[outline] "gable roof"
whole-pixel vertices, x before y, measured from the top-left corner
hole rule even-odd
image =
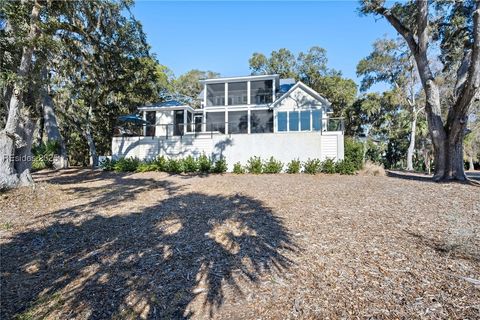
[[[298,88],[302,89],[304,91],[311,96],[322,103],[322,104],[326,104],[329,107],[331,107],[331,103],[325,98],[319,94],[314,90],[299,80],[295,85],[291,86],[288,91],[284,93],[281,97],[277,99],[272,103],[271,108],[275,108],[278,103],[287,97],[292,93]]]

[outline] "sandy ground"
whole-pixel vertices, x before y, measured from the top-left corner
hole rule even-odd
[[[419,176],[376,177],[327,175],[242,175],[172,176],[162,173],[122,174],[72,169],[60,172],[40,172],[35,175],[36,187],[0,194],[1,318],[42,319],[176,319],[180,318],[253,319],[364,319],[480,319],[480,187],[461,184],[437,184]]]

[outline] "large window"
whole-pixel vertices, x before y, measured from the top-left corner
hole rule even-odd
[[[273,111],[267,110],[257,110],[255,111],[251,111],[251,133],[269,133],[273,132]]]
[[[250,85],[251,95],[251,104],[265,104],[272,103],[273,99],[273,80],[263,80],[261,81],[251,81]]]
[[[237,133],[247,133],[248,131],[248,112],[246,111],[230,111],[228,114],[228,133],[236,134]]]
[[[225,105],[225,86],[224,82],[219,84],[207,84],[207,106],[218,106]]]
[[[155,132],[156,116],[156,111],[146,111],[146,119],[147,123],[146,130],[146,136],[155,136]]]
[[[300,114],[300,120],[301,130],[304,131],[310,131],[310,111],[301,111]]]
[[[247,89],[247,82],[231,82],[233,83],[228,83],[228,105],[238,105],[247,104],[247,98],[248,94]]]
[[[207,131],[218,131],[222,133],[225,133],[225,112],[221,111],[223,112],[207,112],[206,115],[206,127]]]
[[[289,131],[298,131],[299,129],[299,115],[298,111],[290,111],[289,114]]]
[[[313,128],[311,128],[315,131],[321,131],[322,123],[322,114],[321,110],[312,110],[312,124]]]
[[[278,112],[277,117],[277,131],[281,132],[282,131],[286,131],[288,130],[287,123],[287,112]]]

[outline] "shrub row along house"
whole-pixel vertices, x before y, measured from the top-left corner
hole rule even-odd
[[[273,157],[285,163],[295,159],[304,161],[310,158],[342,160],[344,155],[343,119],[330,117],[332,110],[330,102],[319,94],[301,82],[296,82],[291,79],[280,79],[278,75],[261,75],[240,77],[207,79],[202,81],[203,87],[201,108],[196,109],[175,100],[139,107],[141,125],[142,129],[134,132],[122,128],[117,131],[112,143],[112,155],[114,159],[125,157],[135,157],[141,160],[149,160],[161,155],[172,157],[198,156],[204,154],[214,159],[225,158],[229,164],[229,170],[233,170],[233,163],[240,162],[244,163],[253,156],[265,158]]]

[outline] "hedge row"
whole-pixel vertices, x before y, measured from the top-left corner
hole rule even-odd
[[[284,171],[287,173],[293,174],[302,172],[310,174],[323,173],[331,174],[336,173],[350,175],[356,173],[357,167],[352,161],[347,160],[343,160],[335,163],[332,159],[328,159],[322,162],[320,159],[309,159],[303,163],[298,160],[293,160],[286,164],[285,169],[283,163],[277,160],[272,157],[268,160],[262,161],[261,157],[251,157],[244,166],[239,162],[235,163],[233,169],[233,173],[240,174],[244,173],[261,174],[279,173]]]
[[[125,172],[140,172],[157,171],[173,173],[223,173],[227,171],[227,164],[224,158],[214,161],[205,155],[202,155],[197,158],[191,156],[181,159],[166,158],[165,156],[160,156],[153,160],[149,161],[141,161],[136,158],[122,158],[118,160],[111,160],[107,159],[100,164],[101,168],[106,171]]]

